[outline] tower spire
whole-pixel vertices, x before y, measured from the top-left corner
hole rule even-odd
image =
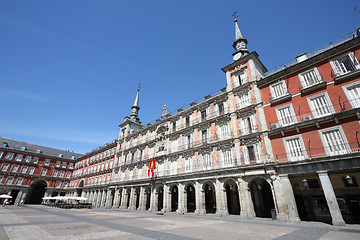
[[[243,37],[237,22],[238,21],[237,17],[239,17],[235,14],[238,12],[236,12],[232,15],[234,16],[235,28],[235,40],[233,44],[233,46],[236,52],[233,55],[233,59],[234,61],[248,54],[249,52],[247,48],[247,39]]]
[[[130,115],[130,119],[134,121],[139,122],[140,120],[138,116],[138,112],[140,108],[139,105],[139,98],[140,84],[139,84],[136,97],[133,105],[131,108],[132,108],[132,111]]]

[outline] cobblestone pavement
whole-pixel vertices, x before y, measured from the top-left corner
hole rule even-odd
[[[348,225],[344,227],[338,227],[316,222],[288,223],[282,223],[268,219],[257,219],[247,220],[239,219],[239,216],[218,217],[213,215],[198,216],[193,214],[178,215],[174,213],[167,213],[163,215],[158,215],[153,212],[145,212],[101,209],[60,209],[37,205],[27,205],[22,207],[12,206],[0,207],[0,239],[38,239],[124,239],[204,239],[257,239],[266,240],[270,239],[283,240],[301,239],[312,240],[319,239],[323,240],[360,239],[360,225]]]

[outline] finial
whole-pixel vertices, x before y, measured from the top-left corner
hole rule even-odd
[[[238,18],[237,12],[236,10],[232,16],[234,17],[234,22],[237,22],[237,16]]]
[[[167,115],[168,107],[166,104],[162,106],[162,117],[166,116]]]
[[[140,82],[138,85],[138,90],[139,92],[141,87],[140,86]]]

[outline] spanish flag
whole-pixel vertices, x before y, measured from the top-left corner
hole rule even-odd
[[[156,169],[155,162],[155,160],[149,160],[148,176],[149,178],[150,175],[150,171],[152,175],[153,178],[154,174],[154,169]]]

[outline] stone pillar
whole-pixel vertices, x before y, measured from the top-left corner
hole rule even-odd
[[[168,185],[164,185],[163,190],[164,191],[163,196],[164,200],[163,198],[163,209],[161,211],[165,213],[166,212],[171,212],[171,196],[172,198],[170,188]]]
[[[205,192],[203,188],[202,189],[202,184],[201,184],[197,181],[195,184],[195,192],[196,208],[195,213],[199,215],[204,214],[206,214],[205,203]]]
[[[22,191],[19,191],[14,203],[14,205],[19,205],[22,195]]]
[[[120,189],[117,188],[115,191],[114,196],[114,203],[112,207],[114,209],[119,208],[120,204]]]
[[[106,200],[105,207],[108,209],[112,208],[113,200],[113,194],[112,190],[113,191],[112,189],[108,189],[107,191]]]
[[[92,203],[93,203],[93,191],[90,191],[88,192],[89,196],[89,202]]]
[[[178,208],[176,212],[180,214],[183,214],[187,212],[187,204],[186,193],[184,187],[185,186],[181,183],[179,183],[178,186]]]
[[[126,188],[123,188],[122,191],[122,195],[121,204],[120,208],[123,209],[127,209],[128,194]]]
[[[145,189],[144,187],[140,187],[140,190],[139,195],[140,193],[139,202],[139,206],[137,210],[143,211],[146,210],[146,198]]]
[[[215,188],[216,196],[216,214],[220,216],[224,216],[229,215],[227,207],[226,192],[225,187],[224,189],[223,184],[220,180],[216,179],[216,190]]]
[[[102,197],[100,207],[105,207],[105,205],[107,197],[107,193],[111,191],[108,190],[102,190]]]
[[[289,221],[288,214],[289,214],[288,210],[288,206],[286,202],[282,186],[279,176],[274,175],[270,177],[273,179],[271,188],[274,201],[275,211],[276,209],[277,217],[276,215],[277,220],[285,222]]]
[[[130,201],[128,209],[131,210],[136,210],[136,190],[135,188],[131,188],[130,195]]]
[[[253,202],[251,197],[251,193],[248,184],[248,182],[241,178],[238,179],[239,184],[238,193],[239,193],[240,203],[241,212],[240,214],[240,218],[248,219],[255,218],[256,215],[255,214]]]
[[[336,196],[329,177],[327,171],[318,171],[317,173],[319,177],[325,197],[329,208],[332,219],[332,224],[338,226],[344,226],[345,224],[337,201]]]
[[[88,199],[89,200],[90,193],[88,192],[90,191],[85,191],[87,192],[82,192],[86,195],[84,197]]]
[[[100,190],[99,190],[97,195],[97,199],[96,206],[97,207],[99,208],[101,204],[102,195],[102,191]]]
[[[283,175],[279,175],[281,182],[283,192],[286,204],[288,209],[289,219],[290,222],[299,222],[300,220],[297,209],[296,202],[295,200],[292,186],[287,174],[281,174]]]
[[[156,188],[152,189],[151,196],[151,200],[150,207],[149,211],[157,211],[158,209],[158,194],[156,189],[154,189]]]
[[[96,207],[97,205],[96,206],[97,202],[97,198],[98,194],[97,191],[94,191],[93,197],[92,206]]]

